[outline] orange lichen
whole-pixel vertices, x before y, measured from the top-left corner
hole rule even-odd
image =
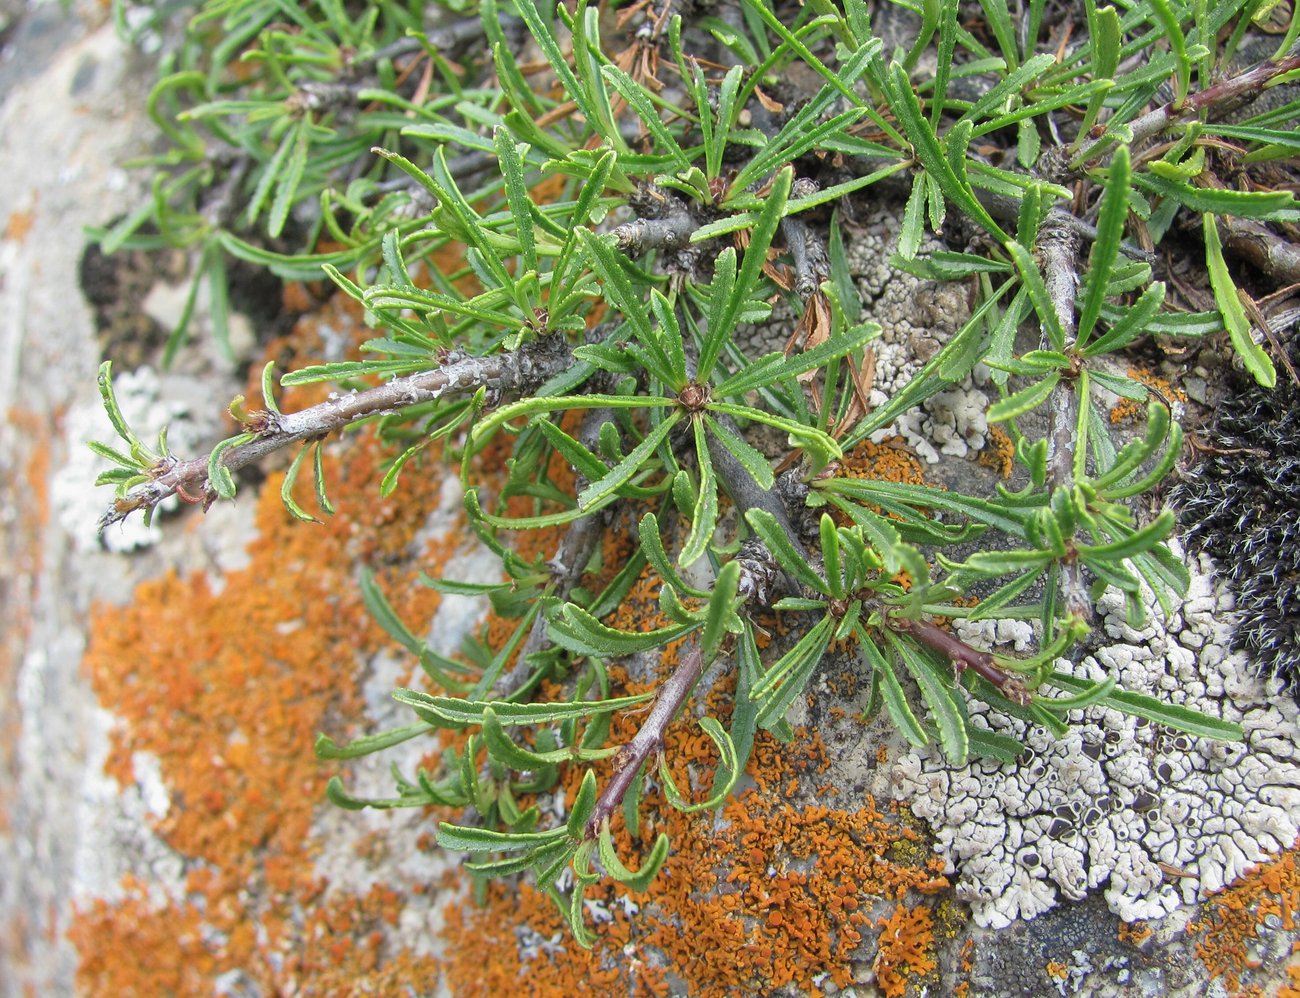
[[[1300,846],[1299,841],[1273,861],[1256,868],[1208,900],[1200,917],[1188,925],[1188,933],[1198,937],[1195,950],[1213,979],[1222,978],[1229,991],[1237,991],[1242,985],[1242,976],[1259,967],[1259,958],[1254,951],[1260,928],[1270,916],[1278,917],[1282,930],[1293,931],[1296,927],[1296,915],[1300,907],[1300,866],[1297,862]]]
[[[989,429],[987,443],[980,453],[978,460],[978,464],[994,469],[1004,480],[1010,477],[1014,466],[1015,446],[1009,434],[999,426],[993,424]]]
[[[907,449],[900,438],[891,438],[878,444],[867,440],[858,445],[841,461],[837,474],[841,477],[880,480],[910,484],[926,484],[922,463],[916,455]]]
[[[1046,964],[1045,971],[1048,976],[1058,980],[1066,980],[1069,970],[1068,966],[1058,961],[1050,961]]]
[[[10,214],[0,235],[0,239],[22,243],[26,238],[35,223],[35,210],[19,210]]]
[[[878,921],[877,925],[881,930],[878,953],[873,965],[879,987],[888,998],[899,998],[906,992],[908,975],[923,976],[934,971],[937,966],[933,948],[933,928],[931,910],[925,906],[910,907],[898,906],[891,915]]]
[[[1136,921],[1131,923],[1120,921],[1118,928],[1118,938],[1120,942],[1135,946],[1139,946],[1152,936],[1154,930],[1145,921]]]
[[[413,547],[441,483],[431,476],[405,475],[388,499],[377,499],[387,453],[365,432],[326,446],[326,478],[337,515],[316,526],[293,521],[278,498],[282,475],[272,475],[256,501],[257,538],[248,548],[249,566],[225,574],[218,588],[203,573],[171,574],[139,585],[129,606],[96,608],[84,667],[96,692],[121,721],[112,734],[106,771],[124,785],[134,784],[133,757],[140,751],[157,758],[170,803],[154,830],[190,869],[179,897],[160,897],[132,879],[124,883],[122,901],[94,901],[75,915],[70,935],[80,954],[78,982],[86,993],[208,995],[219,974],[240,974],[262,993],[334,994],[391,993],[402,984],[430,991],[437,975],[437,962],[397,950],[382,940],[383,928],[394,923],[403,902],[398,892],[378,886],[364,897],[328,892],[313,868],[312,816],[337,765],[317,763],[310,751],[315,732],[363,714],[359,688],[365,660],[387,641],[365,611],[354,576],[357,563],[375,566],[397,614],[408,621],[427,620],[441,599],[435,591],[415,584],[416,568],[387,568],[413,559],[430,571],[451,554],[456,541],[446,537]],[[299,503],[309,505],[310,481],[299,481]],[[287,409],[304,402],[293,392]]]
[[[1130,369],[1129,374],[1132,379],[1147,387],[1153,394],[1167,405],[1171,406],[1176,402],[1187,402],[1187,396],[1182,390],[1175,387],[1166,379],[1155,374],[1147,368],[1135,367]],[[1146,411],[1145,401],[1121,398],[1111,410],[1109,416],[1113,424],[1130,422],[1142,417]]]

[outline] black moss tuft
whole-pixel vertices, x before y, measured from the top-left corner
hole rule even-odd
[[[1249,652],[1263,674],[1281,677],[1294,694],[1300,695],[1300,392],[1280,368],[1278,387],[1271,392],[1243,379],[1234,385],[1218,410],[1208,443],[1211,449],[1170,493],[1191,545],[1215,557],[1221,574],[1233,592],[1241,620],[1236,635],[1237,646]],[[1293,342],[1289,348],[1296,363],[1300,363],[1300,348]]]

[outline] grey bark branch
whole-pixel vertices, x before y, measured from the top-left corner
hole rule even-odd
[[[485,387],[496,393],[508,393],[535,386],[572,364],[571,348],[561,335],[552,335],[536,340],[515,352],[483,357],[454,357],[440,368],[396,379],[372,389],[337,396],[293,414],[259,414],[265,426],[252,441],[226,449],[220,462],[233,473],[297,442],[322,437],[362,419],[401,410],[450,395],[463,394]],[[187,460],[171,460],[158,467],[154,479],[131,490],[106,511],[100,521],[100,529],[121,521],[136,509],[151,509],[168,496],[179,493],[209,499],[214,496],[208,478],[208,456]]]
[[[684,209],[676,209],[661,218],[639,218],[616,227],[612,231],[616,238],[618,249],[630,256],[635,257],[657,249],[680,249],[689,245],[690,237],[700,226],[700,222],[689,212]]]
[[[1049,216],[1040,233],[1038,246],[1043,258],[1045,283],[1058,321],[1065,334],[1064,351],[1068,353],[1073,348],[1076,334],[1075,301],[1077,280],[1078,236],[1076,230],[1055,223]],[[1052,493],[1057,487],[1072,488],[1077,408],[1088,401],[1078,398],[1075,379],[1061,376],[1049,398],[1049,417],[1047,471],[1047,488]],[[1065,559],[1059,565],[1062,594],[1067,614],[1090,623],[1094,616],[1081,566],[1075,559]],[[1055,349],[1044,328],[1041,347],[1046,350]]]

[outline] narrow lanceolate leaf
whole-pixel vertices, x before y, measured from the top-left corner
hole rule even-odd
[[[1013,259],[1024,283],[1026,290],[1053,349],[1063,352],[1066,348],[1065,333],[1041,273],[1031,251],[1015,242],[1009,242],[1004,245],[1008,253]]]
[[[761,489],[770,490],[774,484],[774,474],[768,460],[754,447],[732,432],[721,422],[706,414],[703,421],[710,435],[715,438],[732,454]]]
[[[737,321],[741,308],[759,281],[769,248],[783,214],[788,199],[793,177],[793,168],[787,166],[774,177],[762,211],[750,234],[750,242],[747,248],[736,279],[735,291],[725,299],[717,312],[711,309],[711,323],[699,361],[698,378],[703,382],[707,380],[714,364]]]
[[[718,808],[730,793],[739,775],[736,751],[729,735],[716,719],[706,716],[699,720],[700,727],[713,741],[719,752],[718,771],[727,774],[715,787],[709,799],[695,804],[689,804],[677,788],[665,759],[661,754],[659,766],[660,780],[669,803],[676,809],[686,813],[692,813]]]
[[[924,727],[916,717],[900,684],[892,664],[863,629],[859,628],[858,633],[860,647],[881,681],[881,689],[886,708],[894,724],[911,744],[919,747],[928,744],[929,737]]]
[[[1078,545],[1079,554],[1095,559],[1120,559],[1129,558],[1149,550],[1172,532],[1175,520],[1173,512],[1166,509],[1150,523],[1140,529],[1124,535],[1117,540],[1103,545]]]
[[[585,228],[578,228],[577,236],[586,251],[594,269],[601,279],[606,295],[632,327],[638,339],[643,342],[648,342],[651,336],[651,326],[640,296],[634,292],[625,270],[618,256],[605,237],[598,236]],[[670,372],[656,372],[665,382],[669,380]]]
[[[642,550],[647,560],[662,580],[674,588],[697,598],[706,598],[709,594],[705,591],[691,586],[681,577],[672,563],[663,544],[658,521],[654,513],[648,511],[639,523],[639,534]]]
[[[598,841],[598,857],[607,874],[634,892],[644,892],[657,875],[668,855],[669,839],[666,833],[660,833],[650,853],[642,858],[639,870],[633,872],[619,859],[611,834],[608,820],[601,823]]]
[[[440,822],[437,836],[439,847],[458,852],[504,852],[525,850],[556,841],[566,835],[564,827],[545,832],[519,833],[453,825],[446,822]]]
[[[1059,374],[1052,374],[1040,381],[990,406],[987,416],[988,423],[995,423],[1018,417],[1042,404],[1048,397],[1060,379]]]
[[[752,508],[745,512],[746,519],[758,537],[782,566],[787,571],[800,583],[817,592],[825,593],[827,589],[826,583],[816,573],[800,553],[772,514],[764,510]]]
[[[735,610],[736,595],[740,572],[740,564],[734,560],[729,562],[719,571],[709,602],[704,625],[701,635],[701,649],[705,663],[711,663],[716,657],[723,641],[728,633],[739,631],[740,621]]]
[[[699,484],[692,515],[691,528],[678,559],[679,566],[687,568],[702,556],[712,541],[717,525],[718,511],[717,482],[708,448],[707,439],[702,422],[698,420],[692,420],[692,430],[694,434],[699,468]]]
[[[1235,351],[1257,382],[1267,388],[1273,388],[1276,383],[1276,370],[1266,352],[1251,338],[1251,326],[1225,262],[1214,216],[1207,213],[1203,217],[1207,264],[1212,290]]]
[[[433,726],[422,722],[357,739],[344,745],[340,745],[323,733],[318,735],[314,747],[315,756],[319,759],[341,760],[357,758],[398,744],[434,730]]]
[[[601,478],[580,492],[578,498],[579,509],[588,509],[628,483],[681,418],[681,410],[674,410],[656,426],[651,429],[640,443],[617,465]]]
[[[1101,705],[1183,731],[1196,736],[1218,740],[1239,741],[1245,736],[1240,725],[1209,716],[1195,710],[1163,702],[1153,697],[1124,690],[1115,690],[1099,701]],[[1056,671],[1050,674],[1045,681],[1049,685],[1078,694],[1090,691],[1095,684],[1091,681]]]
[[[695,623],[683,623],[643,632],[625,632],[608,627],[576,605],[570,604],[565,606],[562,612],[550,621],[549,632],[554,643],[577,653],[602,658],[618,657],[660,647],[687,634],[699,625]]]
[[[963,695],[940,680],[935,666],[905,639],[896,637],[888,631],[887,636],[920,688],[931,717],[938,729],[940,744],[949,760],[955,765],[964,765],[969,753],[969,742],[963,710],[955,698]]]
[[[1082,306],[1079,314],[1076,343],[1081,347],[1088,339],[1101,312],[1111,271],[1117,258],[1127,215],[1131,168],[1128,146],[1119,146],[1112,159],[1099,211],[1096,238],[1093,243]]]
[[[219,497],[228,500],[234,498],[236,488],[232,473],[224,466],[223,455],[228,450],[253,440],[254,435],[250,433],[243,433],[222,441],[215,446],[210,454],[208,464],[208,482]]]
[[[761,727],[769,728],[783,719],[794,701],[803,691],[812,673],[822,658],[833,635],[835,620],[829,616],[825,616],[806,632],[799,642],[776,663],[751,692],[751,699],[760,702],[758,722]]]
[[[522,162],[512,136],[505,128],[499,127],[494,131],[494,141],[497,158],[505,183],[507,202],[512,215],[525,271],[537,271],[537,258],[532,216],[532,204],[527,192],[527,187]]]
[[[393,693],[394,700],[405,705],[417,708],[441,719],[458,724],[481,724],[486,708],[492,708],[500,722],[505,725],[544,724],[621,710],[644,702],[652,697],[653,693],[602,700],[552,703],[514,703],[499,701],[470,701],[456,697],[434,696],[413,690],[399,689]]]

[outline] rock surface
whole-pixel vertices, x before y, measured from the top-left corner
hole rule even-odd
[[[492,993],[493,981],[546,994],[580,981],[598,993],[748,994],[1193,995],[1286,987],[1300,881],[1294,864],[1300,757],[1295,707],[1227,651],[1231,612],[1207,562],[1196,562],[1196,591],[1176,619],[1136,632],[1111,619],[1099,644],[1076,668],[1242,720],[1250,734],[1244,747],[1182,739],[1100,711],[1064,741],[1031,740],[1032,756],[1014,767],[952,767],[909,748],[882,723],[858,720],[864,694],[849,671],[830,668],[795,717],[802,743],[761,748],[764,763],[719,820],[681,825],[660,895],[598,899],[589,913],[603,939],[595,958],[578,950],[526,888],[477,908],[452,858],[429,846],[432,818],[417,812],[345,811],[323,803],[324,784],[343,764],[311,759],[311,737],[322,728],[342,739],[405,722],[386,691],[413,682],[412,665],[369,624],[356,593],[357,568],[379,566],[408,621],[428,620],[434,646],[451,653],[485,613],[476,601],[420,596],[418,569],[481,581],[492,565],[457,536],[458,487],[428,474],[389,504],[376,501],[375,455],[354,444],[330,451],[346,514],[321,527],[287,525],[274,490],[245,485],[238,503],[161,520],[162,530],[109,537],[107,552],[86,533],[100,503],[81,441],[100,432],[94,377],[104,338],[77,289],[85,226],[105,223],[137,203],[143,179],[120,166],[153,142],[142,109],[151,71],[114,38],[97,5],[36,4],[19,13],[0,50],[0,133],[6,137],[0,247],[0,605],[0,994]],[[875,387],[884,393],[933,348],[933,329],[960,324],[963,305],[877,264],[892,238],[884,212],[859,237],[863,300],[896,318],[880,346]],[[221,403],[242,389],[242,376],[200,352],[182,374],[132,376],[144,422],[180,418],[194,448],[216,438]],[[940,395],[898,431],[936,474],[978,473],[974,458],[988,443],[979,383]],[[360,796],[391,796],[390,762],[408,778],[437,751],[421,741],[347,767],[347,790]],[[978,638],[1015,647],[1031,635],[1003,625]],[[564,786],[546,799],[557,817],[568,803]],[[339,312],[328,319],[335,334],[356,322]],[[326,570],[311,567],[323,550],[335,559]]]

